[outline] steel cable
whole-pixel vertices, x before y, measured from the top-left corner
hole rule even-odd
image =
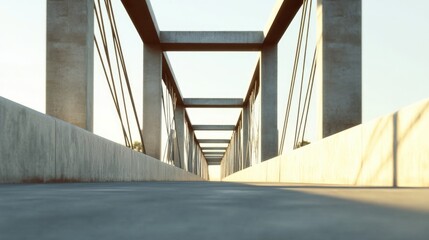
[[[306,58],[307,58],[308,40],[310,26],[310,22],[312,6],[312,0],[310,0],[307,21],[307,27],[305,43],[304,48],[304,53],[303,58],[302,69],[300,87],[298,102],[298,106],[296,123],[295,130],[294,143],[294,147],[295,149],[298,141],[299,135],[298,125],[299,126],[300,113],[302,97],[302,93],[304,81]],[[303,110],[304,112],[305,104],[304,106]],[[304,23],[305,25],[305,21],[304,19]]]
[[[295,54],[295,58],[294,63],[292,77],[289,92],[285,116],[282,133],[281,141],[280,145],[279,154],[282,154],[285,142],[286,135],[291,106],[294,88],[295,84],[296,76],[299,60],[301,48],[302,38],[304,27],[305,19],[307,11],[307,0],[303,0],[303,3],[300,26],[297,43]]]

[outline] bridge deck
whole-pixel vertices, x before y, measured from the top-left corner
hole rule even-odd
[[[284,185],[267,185],[263,186],[227,183],[193,182],[146,182],[144,183],[106,183],[27,185],[0,185],[0,239],[7,239],[246,239],[415,239],[429,239],[429,189],[348,188],[323,186],[319,187]]]

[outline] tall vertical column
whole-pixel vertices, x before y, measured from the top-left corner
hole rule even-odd
[[[361,123],[362,115],[362,43],[361,36],[362,29],[361,18],[361,0],[318,0],[318,43],[317,47],[318,51],[317,63],[319,84],[319,124],[320,122],[319,133],[321,138],[334,134]]]
[[[277,44],[270,45],[265,45],[262,49],[261,53],[260,76],[261,111],[261,161],[265,161],[278,155],[278,140],[277,117]]]
[[[53,116],[85,129],[92,131],[93,127],[93,46],[94,29],[93,0],[47,0],[47,7],[46,70],[46,113]]]
[[[243,106],[242,115],[242,120],[243,124],[242,131],[243,135],[242,140],[242,162],[240,166],[240,169],[248,168],[246,167],[250,166],[249,151],[248,147],[250,127],[249,124],[249,117],[250,113],[249,104]]]
[[[161,159],[161,151],[162,107],[162,52],[159,45],[144,44],[143,65],[143,136],[146,150],[146,154],[157,159]]]
[[[174,155],[178,157],[174,159],[174,161],[176,166],[185,169],[185,150],[186,152],[185,145],[185,114],[185,109],[183,106],[177,105],[176,107],[174,116],[175,120],[176,139],[177,145],[177,154]]]
[[[194,141],[195,137],[194,132],[191,132],[189,136],[189,143],[187,147],[188,154],[187,155],[187,171],[193,173],[194,171],[194,161],[195,153],[194,148],[196,144],[195,139]]]

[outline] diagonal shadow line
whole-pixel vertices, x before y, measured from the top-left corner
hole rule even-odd
[[[398,187],[398,149],[400,145],[408,136],[411,131],[414,127],[421,119],[423,115],[429,108],[429,103],[426,103],[419,111],[415,118],[410,122],[405,130],[401,130],[402,133],[399,139],[398,135],[399,113],[399,111],[395,112],[392,116],[393,125],[392,134],[393,135],[392,150],[388,156],[383,160],[382,160],[374,174],[372,179],[368,180],[370,181],[379,175],[383,168],[392,161],[393,166],[392,177],[392,187]],[[381,127],[377,126],[376,135],[371,137],[372,141],[366,145],[371,146],[364,154],[361,160],[361,166],[358,174],[355,180],[355,185],[357,185],[358,180],[363,170],[365,163],[374,151],[376,148],[376,144],[369,144],[372,143],[376,143],[377,139],[381,136],[384,130],[388,123],[388,121]]]

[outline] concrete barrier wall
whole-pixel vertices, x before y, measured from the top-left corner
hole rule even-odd
[[[121,181],[204,181],[202,178],[179,168],[163,163],[158,160],[105,139],[70,124],[30,109],[1,97],[0,98],[0,183],[43,182],[58,182]]]
[[[319,141],[256,165],[231,175],[222,180],[226,181],[257,182],[280,182],[326,184],[337,184],[361,186],[404,186],[429,187],[429,99],[403,109],[395,113],[355,127],[331,136]]]

